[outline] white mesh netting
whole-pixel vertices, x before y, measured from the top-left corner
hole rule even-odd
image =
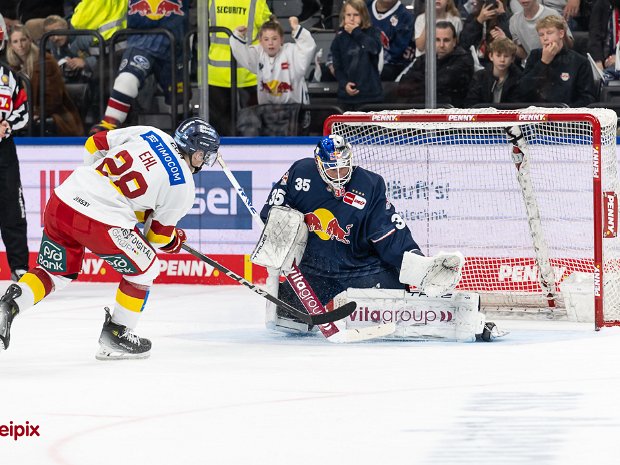
[[[567,109],[529,108],[524,110],[504,111],[492,109],[453,109],[368,113],[353,113],[332,117],[331,132],[345,136],[354,147],[355,164],[373,170],[385,178],[388,196],[412,231],[415,239],[426,254],[432,255],[442,250],[461,250],[468,259],[459,288],[487,295],[487,303],[499,298],[503,305],[546,306],[550,297],[556,306],[562,306],[560,285],[572,272],[595,274],[595,248],[602,253],[603,306],[605,325],[620,320],[620,290],[616,277],[620,275],[620,247],[613,222],[617,222],[617,206],[609,216],[618,191],[616,141],[617,116],[613,111],[604,109]],[[523,151],[529,161],[529,171],[525,176],[532,192],[524,196],[523,187],[517,180],[517,168],[512,157],[513,149],[505,130],[517,126],[524,136]],[[601,193],[596,201],[603,207],[599,221],[600,240],[595,240],[593,173],[596,169],[598,152],[601,157]],[[552,296],[548,296],[541,288],[541,257],[555,276]],[[601,151],[594,150],[592,115],[601,123]],[[555,117],[572,119],[572,114],[591,115],[571,121],[552,121]]]

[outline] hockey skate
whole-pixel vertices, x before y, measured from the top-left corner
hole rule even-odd
[[[27,271],[26,269],[17,268],[19,269],[12,270],[11,273],[11,280],[14,282],[18,282],[21,277],[28,272]]]
[[[106,317],[99,340],[100,348],[96,355],[96,360],[109,360],[142,359],[150,357],[151,342],[149,339],[141,338],[135,334],[125,326],[112,322],[109,308],[105,307]]]
[[[483,329],[482,333],[476,335],[476,340],[479,341],[490,342],[496,339],[507,335],[509,332],[505,330],[501,330],[495,323],[491,322],[486,322]]]
[[[276,314],[272,321],[268,321],[267,326],[270,329],[285,333],[301,335],[305,334],[309,334],[319,329],[317,327],[311,326],[289,314],[279,307],[276,310]]]
[[[0,350],[5,350],[9,347],[10,339],[10,330],[13,319],[19,313],[19,309],[15,301],[15,299],[22,295],[22,289],[17,284],[11,284],[5,293],[0,299]]]

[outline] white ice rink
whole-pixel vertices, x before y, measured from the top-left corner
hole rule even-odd
[[[287,337],[267,332],[262,326],[264,300],[243,287],[156,285],[136,333],[154,341],[150,360],[99,363],[94,357],[104,314],[102,308],[113,301],[116,285],[76,283],[15,319],[10,349],[0,354],[0,425],[31,423],[39,426],[40,437],[0,438],[0,465],[285,465],[479,464],[578,465],[620,464],[620,331],[605,328],[596,334],[590,324],[508,321],[502,324],[513,332],[504,340],[492,343],[374,342],[351,345],[332,345],[321,337]],[[9,282],[0,282],[2,292]]]

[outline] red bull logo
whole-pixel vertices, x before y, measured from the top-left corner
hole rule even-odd
[[[294,91],[290,83],[276,80],[271,80],[273,81],[267,82],[261,81],[260,86],[261,91],[266,92],[272,95],[276,96],[280,96],[286,93]]]
[[[351,229],[353,225],[349,224],[344,229],[340,225],[338,219],[334,217],[332,213],[328,210],[320,208],[312,212],[306,213],[304,219],[309,231],[314,232],[323,240],[328,240],[332,239],[348,245],[350,242],[347,238],[350,234]]]
[[[128,5],[128,15],[132,15],[136,14],[142,16],[147,16],[149,19],[156,20],[173,15],[183,16],[185,14],[182,8],[182,0],[129,0]]]

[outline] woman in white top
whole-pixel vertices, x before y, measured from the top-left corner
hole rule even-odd
[[[436,21],[450,21],[454,25],[457,35],[457,39],[460,34],[462,29],[462,22],[459,11],[455,5],[454,0],[435,0]],[[425,12],[417,16],[414,26],[414,37],[416,48],[416,57],[424,54],[426,45],[426,30],[425,32],[426,19]]]

